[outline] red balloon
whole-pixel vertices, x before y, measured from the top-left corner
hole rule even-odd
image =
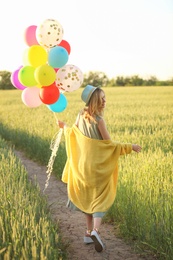
[[[60,68],[54,68],[54,69],[56,73],[59,69]]]
[[[60,46],[66,49],[69,55],[71,51],[71,49],[70,44],[65,40],[63,40],[57,45]]]
[[[42,86],[40,90],[40,95],[39,93],[40,98],[43,103],[48,105],[50,104],[54,104],[58,99],[60,95],[60,91],[59,91],[58,87],[56,87],[55,83],[54,83],[49,86]]]

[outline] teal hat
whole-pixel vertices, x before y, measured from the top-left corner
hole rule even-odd
[[[98,88],[91,85],[87,85],[83,91],[81,95],[81,99],[87,104],[89,101],[91,97],[91,96],[93,93],[93,92]]]

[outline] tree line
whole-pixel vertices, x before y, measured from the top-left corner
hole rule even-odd
[[[130,77],[121,76],[117,76],[116,78],[109,79],[105,73],[104,72],[96,71],[95,72],[91,71],[86,74],[84,74],[84,78],[83,83],[81,87],[84,87],[89,84],[98,87],[114,87],[135,86],[173,86],[173,78],[169,80],[162,81],[158,80],[155,76],[152,76],[147,79],[142,78],[138,75],[134,75]],[[11,82],[11,72],[7,71],[0,71],[0,88],[1,90],[14,89],[14,87],[12,83]]]
[[[117,76],[116,78],[109,79],[105,73],[103,72],[89,72],[88,74],[84,74],[84,78],[83,85],[81,86],[85,86],[88,84],[93,85],[97,87],[99,86],[106,87],[113,87],[136,86],[173,86],[173,78],[169,80],[163,81],[158,80],[155,76],[152,76],[147,79],[144,79],[137,75],[134,75],[130,77],[121,76]]]

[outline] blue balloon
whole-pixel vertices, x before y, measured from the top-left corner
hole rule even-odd
[[[55,103],[48,105],[47,106],[51,111],[56,112],[61,112],[65,110],[67,106],[67,100],[65,96],[61,93],[60,94],[60,95],[58,99]]]
[[[51,48],[48,54],[48,61],[49,65],[53,67],[54,68],[60,68],[64,66],[67,62],[69,57],[69,55],[66,49],[60,46],[56,46],[52,48]]]

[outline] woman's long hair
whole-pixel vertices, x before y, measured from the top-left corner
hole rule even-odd
[[[98,88],[92,93],[91,97],[89,101],[83,110],[83,112],[82,114],[84,114],[86,119],[87,117],[90,122],[90,120],[93,121],[97,122],[96,121],[96,116],[98,116],[102,117],[103,115],[103,110],[104,110],[102,106],[102,98],[101,94],[105,92],[102,89]]]

